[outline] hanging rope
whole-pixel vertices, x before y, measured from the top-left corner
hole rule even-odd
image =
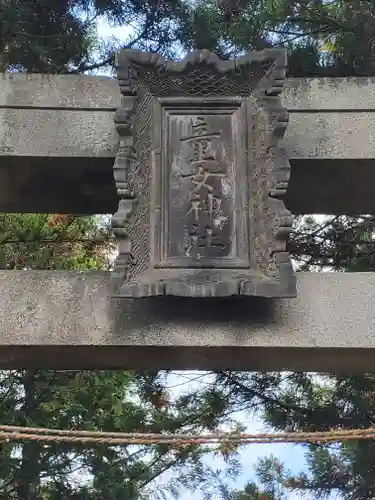
[[[46,442],[56,442],[86,444],[127,445],[145,445],[158,444],[181,445],[195,445],[215,443],[251,444],[280,443],[300,443],[304,442],[319,443],[324,443],[352,440],[375,439],[375,428],[347,430],[336,430],[320,432],[298,432],[274,434],[243,434],[219,433],[203,435],[175,434],[151,434],[69,430],[65,430],[14,426],[0,425],[0,441],[20,441],[24,440]]]

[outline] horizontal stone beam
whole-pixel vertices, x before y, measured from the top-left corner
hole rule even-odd
[[[117,139],[113,121],[113,113],[121,103],[117,81],[111,78],[64,75],[27,75],[18,73],[0,76],[0,153],[5,156],[111,158],[116,155]],[[375,78],[346,78],[330,79],[287,79],[282,101],[290,112],[290,124],[286,133],[285,144],[290,159],[374,159],[375,131],[373,116],[375,109]]]
[[[186,299],[174,297],[131,300],[108,299],[112,286],[107,273],[89,272],[85,273],[44,271],[0,271],[0,368],[17,369],[142,369],[267,370],[286,370],[328,372],[361,372],[374,370],[375,348],[375,309],[372,304],[375,291],[373,273],[298,273],[298,297],[294,299],[267,300],[258,298],[214,299]]]
[[[117,109],[120,105],[120,93],[116,79],[104,76],[27,74],[28,73],[0,73],[0,108],[22,108],[67,109],[88,110],[95,109],[104,111]],[[350,77],[348,78],[290,78],[286,80],[283,92],[283,101],[286,107],[292,112],[304,110],[315,112],[316,110],[335,111],[349,110],[362,111],[374,110],[375,104],[375,77]]]
[[[93,213],[110,213],[116,211],[117,199],[112,174],[112,166],[117,146],[117,139],[113,121],[114,110],[119,106],[120,96],[117,81],[111,78],[67,75],[33,75],[14,73],[0,76],[0,211],[18,211]],[[285,139],[285,145],[292,164],[291,180],[286,199],[287,206],[295,213],[374,213],[375,202],[372,191],[375,179],[375,78],[328,78],[324,79],[287,79],[283,97],[284,103],[290,112],[290,121]]]

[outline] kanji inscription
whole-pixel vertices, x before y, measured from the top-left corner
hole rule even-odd
[[[188,171],[180,173],[183,179],[189,179],[191,184],[189,193],[188,208],[185,214],[184,239],[184,256],[200,259],[205,256],[224,255],[228,248],[228,244],[223,237],[224,226],[228,224],[228,215],[224,215],[222,208],[222,179],[226,177],[226,173],[216,157],[216,153],[212,146],[212,141],[220,139],[220,131],[210,131],[207,120],[203,115],[191,120],[191,135],[180,139],[182,144],[186,144],[192,149],[188,164]]]
[[[178,109],[166,109],[165,115],[164,139],[162,153],[162,168],[165,174],[165,182],[168,186],[162,201],[163,211],[168,212],[167,223],[168,238],[164,244],[165,252],[161,260],[166,267],[200,267],[245,266],[250,264],[247,260],[243,261],[239,253],[239,236],[246,231],[246,225],[242,223],[242,228],[237,227],[233,217],[236,211],[234,193],[239,189],[234,186],[241,180],[245,182],[244,170],[236,176],[235,153],[233,146],[235,132],[240,135],[232,119],[236,109],[219,110],[215,113],[210,112],[210,108],[200,107],[200,112],[184,113]],[[241,143],[239,136],[236,142]],[[243,199],[243,206],[247,205]]]

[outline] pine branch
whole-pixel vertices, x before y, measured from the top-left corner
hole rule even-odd
[[[112,66],[114,65],[115,57],[114,53],[105,59],[96,63],[89,65],[81,65],[75,70],[70,73],[74,74],[88,71],[92,71],[99,68],[111,65]],[[138,34],[139,35],[127,44],[122,47],[125,49],[129,49],[133,47],[139,42],[146,37],[147,34],[155,19],[156,13],[154,12],[151,17],[147,20],[145,25],[141,32]]]
[[[244,384],[233,376],[230,372],[224,371],[220,371],[219,374],[230,382],[232,386],[236,387],[236,388],[252,398],[256,397],[262,401],[277,407],[280,409],[289,411],[292,410],[302,415],[305,417],[314,413],[311,409],[301,407],[296,405],[284,403],[276,399],[259,392],[254,389],[251,389]]]

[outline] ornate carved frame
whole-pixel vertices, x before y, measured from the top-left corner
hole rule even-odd
[[[112,220],[112,227],[119,244],[119,254],[116,260],[113,276],[121,281],[116,297],[143,297],[159,295],[171,295],[197,297],[245,295],[254,295],[268,297],[294,297],[296,293],[295,276],[286,246],[292,225],[292,218],[283,201],[289,181],[290,165],[284,150],[280,144],[288,124],[288,112],[282,105],[280,96],[286,75],[286,54],[284,50],[272,49],[252,53],[235,60],[220,60],[217,56],[206,50],[193,52],[180,62],[172,62],[154,54],[128,50],[121,51],[117,57],[117,70],[122,100],[120,109],[115,113],[115,123],[119,138],[119,147],[114,166],[114,177],[119,198],[119,208]],[[193,260],[169,259],[163,250],[163,244],[170,230],[163,214],[166,210],[165,186],[168,181],[168,163],[162,137],[166,113],[173,112],[192,114],[205,113],[206,108],[221,115],[237,113],[236,118],[246,136],[241,150],[236,152],[243,162],[238,168],[248,178],[244,193],[247,200],[242,215],[236,210],[236,218],[240,217],[239,228],[244,234],[245,248],[239,248],[235,258],[222,265],[218,260],[203,264]],[[202,85],[192,82],[200,70]]]

